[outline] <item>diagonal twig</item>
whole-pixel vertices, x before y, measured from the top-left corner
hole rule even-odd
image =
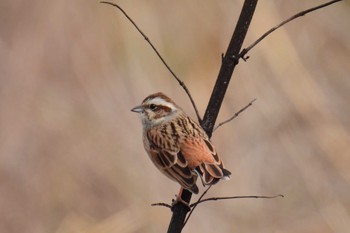
[[[125,11],[118,5],[117,4],[105,1],[101,1],[100,3],[111,5],[119,9],[124,15],[133,25],[137,30],[143,37],[151,47],[168,70],[177,81],[182,88],[184,89],[190,100],[194,109],[199,123],[203,122],[202,121],[201,116],[200,118],[199,112],[193,99],[190,93],[190,92],[184,82],[179,78],[177,76],[172,70],[166,62],[152,43],[148,37],[137,25]]]
[[[239,113],[240,114],[252,105],[254,101],[255,103],[256,99],[253,99],[253,100],[249,102],[246,106],[242,108],[237,112],[230,118],[220,123],[215,127],[214,126],[213,132],[221,126],[227,123],[228,123],[237,117],[238,117]]]
[[[195,203],[190,205],[191,209],[191,210],[188,215],[184,222],[183,226],[181,227],[184,228],[187,222],[191,216],[193,212],[195,209],[202,199],[206,194],[212,186],[211,184],[203,193]]]
[[[245,55],[254,47],[259,43],[266,37],[279,28],[284,25],[295,19],[305,15],[311,12],[335,3],[343,0],[334,0],[320,5],[300,12],[296,14],[285,20],[279,24],[269,30],[265,33],[253,43],[249,46],[246,48],[245,48],[240,52],[239,57],[246,61],[249,57],[249,56],[246,57]]]

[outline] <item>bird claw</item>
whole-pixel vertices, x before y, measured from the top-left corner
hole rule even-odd
[[[181,196],[177,195],[175,195],[176,199],[174,200],[173,198],[172,202],[171,207],[172,205],[171,209],[173,210],[174,206],[180,203],[181,204],[187,208],[189,212],[191,209],[191,208],[189,204],[190,203],[188,203],[181,198]]]

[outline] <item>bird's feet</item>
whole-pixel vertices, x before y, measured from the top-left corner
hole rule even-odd
[[[181,195],[175,195],[175,198],[177,199],[173,199],[172,202],[171,207],[172,205],[171,209],[173,210],[174,206],[180,203],[185,206],[188,210],[189,212],[191,209],[191,208],[189,204],[190,203],[188,203],[181,198]]]

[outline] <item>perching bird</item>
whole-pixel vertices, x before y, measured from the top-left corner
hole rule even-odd
[[[223,163],[202,127],[189,117],[177,104],[164,94],[159,92],[148,96],[143,100],[142,104],[132,109],[131,111],[139,113],[141,117],[143,128],[143,139],[144,147],[155,166],[164,174],[171,179],[178,182],[182,188],[186,189],[197,195],[199,191],[196,182],[198,174],[202,181],[203,185],[211,185],[215,184],[221,179],[229,179],[231,172],[224,168]],[[182,190],[181,188],[178,198],[180,197]]]

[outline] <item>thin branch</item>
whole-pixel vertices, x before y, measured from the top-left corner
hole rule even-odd
[[[294,20],[311,12],[325,7],[340,1],[343,1],[341,0],[334,0],[329,2],[328,2],[312,8],[302,11],[292,16],[291,17],[272,28],[265,33],[258,39],[256,41],[246,48],[243,49],[239,55],[239,57],[246,61],[249,57],[245,57],[246,54],[254,47],[259,43],[266,37],[274,31],[293,20]]]
[[[273,196],[241,196],[223,197],[214,197],[201,200],[199,200],[196,202],[190,205],[190,207],[195,206],[201,203],[209,201],[225,200],[230,199],[253,199],[251,198],[259,199],[261,198],[266,199],[270,199],[280,197],[284,198],[284,195],[280,194]]]
[[[166,207],[171,209],[172,207],[172,206],[166,203],[154,203],[150,205],[153,206],[159,206]]]
[[[124,15],[133,25],[137,30],[143,37],[151,47],[168,70],[177,81],[182,88],[184,89],[190,100],[192,104],[199,122],[200,124],[202,121],[202,120],[199,114],[199,112],[193,99],[190,93],[190,92],[184,82],[179,78],[177,76],[172,70],[163,58],[155,47],[150,40],[148,36],[146,36],[143,32],[125,11],[118,5],[117,4],[105,1],[101,1],[100,3],[111,5],[119,9]]]
[[[256,99],[253,99],[253,100],[249,102],[246,106],[242,108],[237,112],[230,118],[229,119],[224,121],[220,123],[215,127],[214,128],[213,132],[221,126],[233,120],[234,119],[253,104],[254,101],[255,103]]]
[[[266,199],[270,199],[280,197],[284,198],[284,195],[280,194],[273,196],[258,196],[254,195],[248,196],[241,196],[223,197],[214,197],[203,199],[202,199],[204,196],[208,191],[211,186],[209,186],[196,202],[192,203],[189,207],[193,209],[192,210],[186,220],[186,223],[191,213],[192,215],[193,210],[198,204],[209,201],[225,200],[232,199],[257,199],[261,198]],[[172,209],[172,206],[166,203],[153,203],[155,204],[151,204],[151,206],[160,206]]]
[[[202,199],[206,194],[212,186],[211,184],[203,193],[195,203],[190,205],[191,209],[190,213],[189,214],[185,220],[183,225],[182,228],[186,227],[185,226],[192,214],[195,209]]]

